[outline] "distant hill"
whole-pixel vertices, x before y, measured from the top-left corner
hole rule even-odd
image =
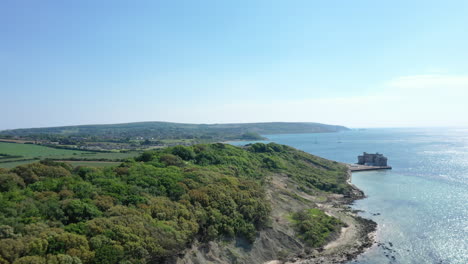
[[[249,137],[249,134],[285,134],[308,133],[334,132],[348,130],[348,127],[316,123],[286,122],[250,123],[226,124],[194,124],[163,122],[138,122],[131,123],[100,125],[84,125],[53,127],[39,128],[17,129],[0,131],[0,135],[7,136],[27,137],[37,135],[46,134],[74,136],[93,136],[109,138],[139,137],[160,139],[177,138],[222,138],[243,139],[243,136]]]

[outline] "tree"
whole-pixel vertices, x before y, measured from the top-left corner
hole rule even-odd
[[[47,262],[46,258],[39,256],[24,256],[26,257],[22,257],[13,262],[13,264],[46,264]]]
[[[39,178],[32,168],[26,165],[21,165],[11,170],[12,172],[17,174],[20,178],[21,177],[26,184],[30,184],[35,182],[39,180]]]
[[[96,255],[93,263],[100,264],[115,264],[119,262],[123,257],[124,255],[124,251],[122,246],[116,245],[106,245],[101,247],[96,250]]]
[[[12,190],[16,188],[24,188],[25,184],[24,180],[15,173],[0,173],[0,191],[2,192],[6,192]]]
[[[171,153],[177,156],[186,161],[188,161],[194,159],[196,155],[195,154],[192,147],[188,147],[180,146],[180,145],[172,148]]]
[[[66,219],[65,223],[69,224],[70,223],[74,223],[86,220],[92,219],[101,215],[101,211],[93,204],[77,199],[71,199],[62,201],[62,208],[65,214]]]

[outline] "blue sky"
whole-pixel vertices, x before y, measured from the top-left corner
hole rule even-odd
[[[468,125],[468,1],[190,1],[6,1],[0,1],[0,86],[2,109],[0,129],[81,124],[112,123],[142,121],[165,121],[201,123],[284,121],[306,121],[338,124],[354,127],[462,126]]]

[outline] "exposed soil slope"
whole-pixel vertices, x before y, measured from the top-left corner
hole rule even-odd
[[[357,216],[348,206],[351,202],[364,197],[363,192],[353,186],[353,194],[346,197],[342,195],[326,193],[309,194],[300,190],[299,185],[286,175],[282,174],[275,174],[270,176],[269,182],[266,186],[268,199],[272,206],[272,226],[261,231],[252,245],[240,240],[229,242],[212,242],[207,245],[195,245],[176,261],[181,264],[222,263],[266,263],[270,264],[289,263],[305,264],[320,263],[341,263],[352,259],[361,253],[373,244],[373,236],[376,226],[374,222]],[[289,219],[292,212],[313,207],[318,208],[330,215],[336,217],[346,224],[346,227],[342,227],[341,232],[333,234],[325,246],[315,249],[308,247],[297,237]]]

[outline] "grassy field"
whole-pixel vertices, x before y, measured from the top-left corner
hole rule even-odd
[[[79,155],[84,154],[90,152],[87,152],[76,150],[57,149],[38,145],[28,144],[22,144],[12,143],[0,142],[0,153],[2,154],[24,156],[22,157],[29,158],[40,157],[45,158],[53,156],[66,156]]]
[[[74,167],[82,166],[91,167],[108,167],[117,166],[122,163],[118,162],[102,161],[64,161],[70,164]]]
[[[20,165],[29,164],[34,162],[38,162],[40,160],[28,160],[24,161],[18,161],[4,162],[0,163],[0,168],[5,168],[10,169]]]
[[[139,154],[138,152],[121,153],[119,152],[94,152],[78,150],[58,149],[44,146],[29,144],[24,144],[0,142],[0,157],[1,155],[0,164],[0,168],[9,168],[24,164],[35,162],[42,159],[73,160],[87,160],[80,163],[86,163],[90,165],[101,167],[108,163],[88,162],[94,160],[96,161],[101,160],[113,161],[117,159],[124,159],[133,157]],[[78,161],[74,161],[73,162],[78,163]]]

